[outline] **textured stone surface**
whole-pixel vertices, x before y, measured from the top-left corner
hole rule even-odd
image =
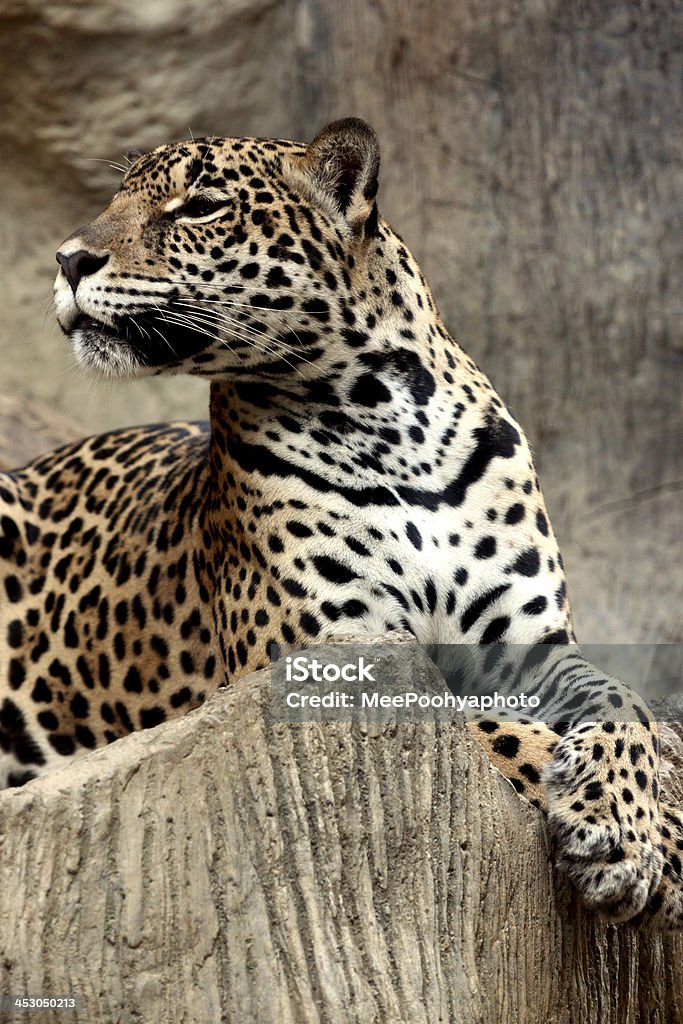
[[[0,796],[0,991],[15,993],[75,993],[85,1002],[72,1021],[114,1024],[273,1024],[435,1024],[674,1024],[683,1019],[683,940],[605,925],[584,912],[553,870],[545,820],[503,781],[461,724],[286,724],[269,719],[269,676],[259,672],[180,720],[122,740],[46,778]],[[441,690],[437,680],[413,661],[411,645],[401,645],[394,656],[396,678]]]
[[[21,465],[40,454],[57,448],[80,437],[83,433],[73,421],[58,412],[51,412],[42,404],[26,399],[0,393],[0,471],[7,470]]]

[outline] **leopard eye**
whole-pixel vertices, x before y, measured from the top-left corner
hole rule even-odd
[[[199,195],[191,198],[173,211],[176,218],[202,218],[210,216],[217,213],[227,205],[227,201],[224,197],[217,198]]]

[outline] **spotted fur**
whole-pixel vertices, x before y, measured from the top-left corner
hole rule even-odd
[[[364,123],[351,119],[328,126],[309,146],[284,141],[208,138],[162,147],[137,158],[105,212],[62,244],[55,290],[57,316],[81,364],[109,377],[188,373],[212,381],[210,425],[176,424],[126,429],[71,445],[1,479],[2,620],[0,650],[5,677],[0,708],[0,763],[5,784],[17,785],[92,748],[186,712],[222,685],[266,663],[270,645],[403,628],[429,644],[543,644],[549,655],[524,669],[525,680],[551,688],[552,728],[540,723],[479,722],[473,730],[517,790],[546,809],[563,865],[590,904],[618,921],[636,916],[667,927],[680,923],[680,819],[673,809],[657,806],[658,740],[644,705],[617,682],[603,679],[581,659],[574,640],[561,559],[523,433],[486,378],[445,330],[424,277],[407,247],[377,212],[379,153],[376,136]],[[598,714],[600,701],[616,713],[613,722]]]

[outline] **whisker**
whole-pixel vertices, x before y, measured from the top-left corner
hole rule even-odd
[[[78,361],[77,360],[72,363],[68,365],[61,370],[59,375],[62,376],[72,372],[80,369]]]
[[[54,307],[54,299],[48,305],[47,309],[45,311],[42,323],[41,330],[41,337],[45,330],[47,320],[48,316]]]
[[[236,354],[238,359],[242,358],[240,354],[234,352],[228,340],[216,339],[214,335],[211,335],[205,330],[200,327],[195,326],[193,322],[183,314],[177,313],[173,310],[165,311],[157,306],[158,313],[163,321],[173,324],[183,326],[198,333],[204,337],[210,337],[214,340],[220,340],[220,343],[228,349],[231,353]],[[178,319],[170,319],[175,316]],[[246,341],[246,339],[236,339]]]
[[[296,357],[298,361],[313,365],[313,363],[297,350],[285,343],[280,339],[258,330],[250,325],[234,320],[223,313],[219,314],[214,311],[202,311],[205,317],[209,317],[209,322],[217,324],[223,324],[228,327],[233,328],[237,327],[250,333],[252,338],[241,338],[269,355],[276,354],[284,359],[285,353]],[[254,337],[264,338],[272,347],[271,349],[265,348],[254,340]],[[289,360],[285,360],[291,367],[304,376],[300,369],[292,364]],[[180,303],[180,305],[189,305]]]
[[[180,362],[182,361],[169,340],[161,331],[152,324],[148,324],[151,328],[161,339],[167,346],[171,352],[176,362]],[[159,313],[162,314],[162,309],[154,304]],[[135,325],[140,329],[140,325],[136,323]],[[163,314],[160,319],[164,320]],[[166,322],[172,322],[167,320],[166,320]]]
[[[271,342],[279,345],[284,349],[289,348],[281,339],[266,334],[265,332],[259,331],[251,325],[243,323],[242,321],[229,318],[225,321],[238,324],[242,327],[268,338]],[[176,301],[174,305],[178,305],[193,309],[199,309],[207,315],[210,314],[216,317],[222,316],[227,319],[227,313],[218,314],[213,310],[202,310],[201,305],[197,306],[187,303]],[[280,321],[285,329],[295,337],[303,349],[303,346],[297,332],[278,315],[276,315],[276,319]],[[293,355],[299,351],[290,346],[289,350]],[[219,303],[229,307],[231,303]],[[302,361],[311,362],[307,360],[302,356]],[[249,307],[252,308],[266,308],[264,307]],[[272,314],[273,310],[267,310]]]
[[[151,340],[149,334],[142,325],[137,322],[134,316],[130,316],[129,318],[138,331],[142,334],[149,340]]]
[[[221,340],[198,325],[203,322],[210,326],[220,327],[222,325],[214,320],[206,319],[197,316],[191,317],[189,315],[181,313],[173,309],[169,310],[165,310],[159,309],[159,313],[164,315],[164,319],[168,322],[187,327],[215,340]],[[251,344],[251,339],[241,338],[233,332],[235,338]],[[257,343],[253,342],[256,347],[258,347]]]
[[[271,306],[263,306],[252,303],[246,303],[230,300],[207,298],[197,298],[196,302],[205,302],[211,304],[220,305],[225,307],[253,311],[267,312],[284,322],[288,316],[290,317],[299,318],[301,314],[296,310],[278,309]]]
[[[86,161],[91,162],[99,162],[107,164],[111,168],[122,173],[126,173],[127,167],[117,162],[104,158],[85,158]]]
[[[211,318],[203,317],[195,313],[191,316],[173,310],[159,310],[160,314],[164,314],[165,318],[175,317],[174,322],[193,330],[197,331],[205,336],[214,337],[197,325],[203,322],[211,326],[221,326],[229,331],[235,339],[246,343],[268,357],[278,356],[296,373],[305,378],[301,369],[286,358],[283,350],[287,350],[289,355],[299,355],[292,350],[288,349],[276,340],[243,324],[235,325],[251,331],[253,337],[245,337],[234,330],[234,325],[223,315]],[[264,345],[260,342],[255,340],[256,337],[263,337],[270,343],[270,347]],[[224,339],[216,339],[233,351]],[[301,360],[306,362],[310,360]]]
[[[156,328],[150,323],[150,328],[159,336],[163,343],[167,345],[175,360],[178,361],[179,357],[173,348],[169,340]],[[129,314],[128,318],[129,318],[134,327],[150,341],[151,339],[149,334],[142,325],[137,322],[134,315]]]

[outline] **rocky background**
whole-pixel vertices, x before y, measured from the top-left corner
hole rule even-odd
[[[49,312],[55,248],[66,235],[94,215],[117,186],[115,163],[127,149],[202,134],[257,134],[309,138],[328,120],[353,113],[372,122],[383,145],[381,207],[419,257],[450,328],[489,374],[531,437],[556,531],[564,550],[579,636],[594,642],[682,641],[681,497],[683,493],[681,160],[682,153],[683,5],[677,0],[636,4],[620,0],[241,0],[5,0],[0,6],[0,107],[4,115],[0,191],[0,419],[4,425],[0,461],[9,466],[64,437],[126,423],[206,415],[206,386],[186,379],[95,386],[77,372]]]

